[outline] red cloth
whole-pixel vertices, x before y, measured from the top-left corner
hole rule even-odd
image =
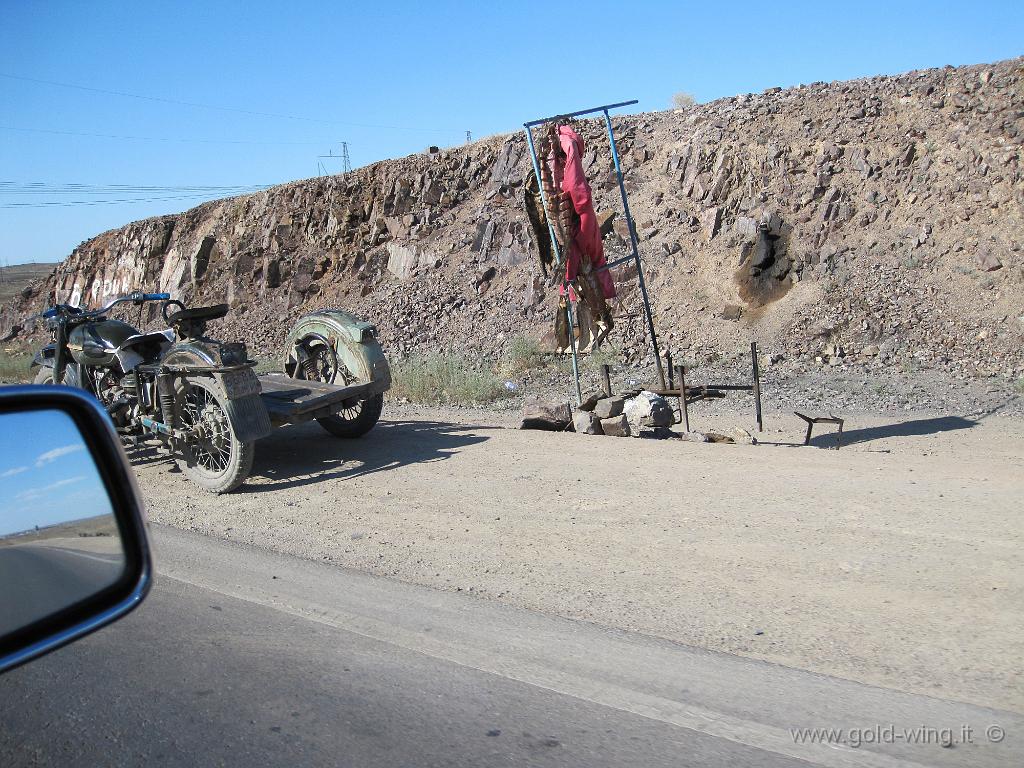
[[[598,271],[605,263],[602,240],[593,205],[591,189],[582,166],[584,143],[581,137],[567,125],[558,128],[560,145],[566,156],[561,190],[568,193],[573,203],[574,208],[580,219],[580,225],[566,256],[566,281],[573,281],[577,276],[582,258],[587,259],[593,267],[597,281],[605,298],[613,298],[616,294],[614,283],[608,270]]]

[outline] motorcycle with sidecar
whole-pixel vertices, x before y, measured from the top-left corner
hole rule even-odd
[[[206,335],[206,324],[229,313],[227,304],[189,308],[166,293],[134,293],[113,299],[96,311],[60,303],[39,315],[52,333],[52,342],[37,352],[32,363],[35,384],[59,383],[85,389],[102,402],[122,437],[136,444],[155,439],[170,453],[185,475],[208,491],[221,494],[236,489],[250,474],[257,440],[270,434],[274,427],[315,420],[331,434],[343,438],[361,437],[377,423],[391,378],[389,366],[377,339],[375,326],[340,310],[324,310],[300,318],[287,335],[281,372],[257,375],[243,343],[218,341]],[[149,302],[159,302],[167,328],[145,332],[108,314],[118,305],[131,304],[141,308]]]

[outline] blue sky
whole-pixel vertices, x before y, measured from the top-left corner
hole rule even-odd
[[[92,458],[85,446],[74,422],[63,411],[53,411],[0,414],[0,536],[62,522],[111,513],[110,503]]]
[[[467,129],[476,138],[517,129],[525,120],[615,101],[639,99],[638,110],[666,109],[674,92],[689,91],[700,101],[803,82],[838,80],[929,67],[994,61],[1024,54],[1024,2],[693,3],[651,2],[382,3],[272,2],[34,2],[7,0],[0,8],[0,264],[60,260],[85,238],[136,219],[188,209],[200,201],[187,195],[224,195],[190,188],[271,184],[317,175],[317,154],[340,153],[340,141],[348,141],[353,165],[464,142]],[[79,205],[84,201],[140,198],[175,198],[125,204]],[[67,193],[66,183],[94,185],[93,190]],[[147,192],[118,190],[115,185],[158,188]],[[42,184],[39,194],[23,194],[26,184]],[[52,202],[75,203],[40,207],[10,206]]]

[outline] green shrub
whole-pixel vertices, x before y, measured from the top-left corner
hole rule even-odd
[[[462,357],[446,354],[433,354],[422,356],[413,356],[397,363],[393,369],[392,396],[406,398],[413,402],[428,404],[472,405],[489,403],[511,395],[503,381],[492,370],[475,368],[471,362]]]

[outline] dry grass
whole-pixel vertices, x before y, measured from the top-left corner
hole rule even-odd
[[[571,371],[571,357],[567,355],[552,355],[544,352],[536,339],[524,336],[516,336],[509,341],[499,367],[500,375],[512,377],[551,366],[566,372]],[[580,353],[579,357],[581,370],[599,371],[602,365],[609,365],[613,368],[621,364],[621,354],[607,344],[589,353]]]
[[[33,377],[29,369],[33,356],[30,352],[0,350],[0,384],[29,383]]]
[[[500,369],[503,375],[514,376],[536,369],[545,367],[548,361],[537,340],[526,336],[515,336],[509,342],[504,353]]]
[[[479,405],[489,403],[510,396],[503,380],[490,370],[478,368],[465,358],[446,354],[420,355],[398,362],[393,368],[392,396],[423,404]]]

